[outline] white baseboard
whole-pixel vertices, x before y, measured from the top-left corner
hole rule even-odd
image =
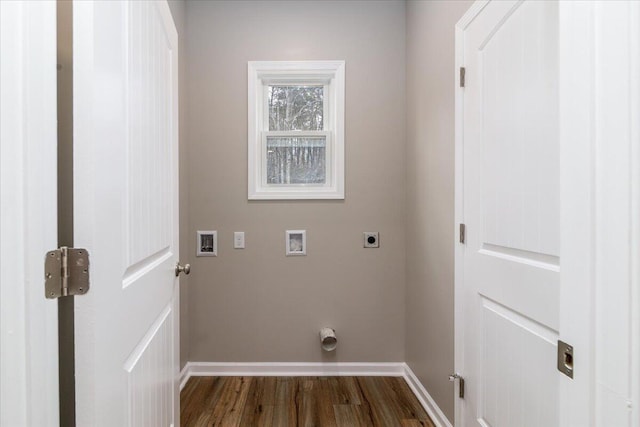
[[[294,362],[290,363],[284,362],[248,363],[206,362],[187,362],[181,374],[181,382],[187,380],[192,376],[404,376],[405,363],[306,363]]]
[[[180,390],[182,390],[190,377],[195,376],[394,376],[403,377],[436,426],[437,427],[453,427],[450,422],[406,363],[302,363],[294,362],[290,363],[282,362],[251,363],[215,362],[187,362],[180,374]]]
[[[436,426],[437,427],[453,427],[451,423],[427,391],[408,365],[405,364],[405,370],[404,377],[407,383]]]
[[[191,362],[187,362],[183,368],[180,373],[180,378],[179,376],[180,383],[179,390],[182,391],[185,386],[187,382],[191,376],[189,372],[189,363]]]

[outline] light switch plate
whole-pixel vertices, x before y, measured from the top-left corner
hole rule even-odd
[[[234,248],[237,249],[244,249],[245,247],[245,233],[243,232],[234,232]]]
[[[217,256],[217,251],[218,247],[217,240],[217,231],[213,230],[206,231],[198,230],[197,233],[197,248],[196,257]]]

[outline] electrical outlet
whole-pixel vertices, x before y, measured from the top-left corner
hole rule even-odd
[[[378,248],[379,246],[379,233],[377,232],[364,232],[363,234],[364,238],[363,247],[366,248]]]

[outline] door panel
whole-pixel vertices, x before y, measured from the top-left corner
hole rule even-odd
[[[177,36],[167,3],[163,1],[74,2],[74,25],[75,227],[76,245],[87,248],[91,255],[91,290],[87,295],[76,299],[76,368],[78,425],[167,426],[178,424],[178,282],[173,272],[178,255],[177,95]]]
[[[558,425],[557,405],[549,405],[548,390],[555,390],[557,382],[557,372],[539,361],[555,360],[557,336],[556,332],[502,305],[481,296],[482,313],[480,321],[481,328],[482,350],[479,372],[479,381],[482,385],[479,405],[482,417],[488,426],[551,426]]]
[[[168,305],[125,363],[124,368],[127,374],[128,391],[128,413],[131,426],[167,426],[173,423],[173,362],[172,354],[174,343],[173,331],[174,327],[173,323],[174,315],[172,308]]]
[[[557,7],[551,2],[544,2],[540,5],[526,1],[499,23],[477,49],[479,57],[478,74],[482,88],[482,153],[483,211],[485,243],[494,245],[498,251],[514,254],[525,259],[542,259],[557,264],[559,252],[559,209],[558,186],[559,166],[557,141],[558,127],[557,94]]]
[[[463,255],[464,299],[464,375],[467,381],[464,411],[465,426],[489,426],[493,427],[558,425],[558,374],[556,370],[556,346],[558,336],[559,254],[559,185],[557,3],[532,1],[492,1],[487,4],[464,31],[464,65],[466,69],[463,121],[463,214],[467,229],[467,240]]]
[[[171,170],[173,136],[171,116],[172,87],[166,84],[172,80],[172,64],[171,45],[164,30],[164,23],[157,7],[148,2],[131,2],[126,5],[125,16],[128,37],[126,99],[128,109],[126,154],[128,159],[126,166],[127,185],[126,218],[126,269],[123,280],[123,287],[131,285],[147,271],[175,256],[172,250],[173,217],[171,175],[166,172]]]
[[[166,84],[172,80],[172,55],[171,45],[164,28],[165,24],[158,8],[149,2],[131,2],[126,5],[125,16],[128,42],[127,84],[126,88],[128,112],[127,123],[127,175],[128,181],[127,232],[128,250],[127,255],[128,273],[126,279],[137,271],[171,256],[172,222],[172,192],[170,176],[166,172],[171,170],[172,150],[172,123],[171,119],[172,87]]]

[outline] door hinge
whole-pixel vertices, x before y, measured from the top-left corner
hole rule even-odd
[[[460,73],[459,77],[459,81],[460,87],[465,87],[465,77],[466,71],[465,67],[460,67],[459,73]]]
[[[87,250],[74,248],[62,247],[56,250],[49,251],[46,256],[45,263],[45,296],[49,299],[53,299],[65,296],[86,294],[89,289],[89,255]]]
[[[459,394],[458,392],[459,398],[460,398],[464,399],[465,385],[465,381],[463,377],[457,373],[449,376],[449,382],[454,382],[457,378],[459,382]]]
[[[463,223],[461,223],[459,227],[459,242],[463,244],[465,243],[466,235],[466,225]]]
[[[557,352],[557,369],[564,374],[570,378],[573,378],[573,368],[574,350],[572,346],[558,339]]]

